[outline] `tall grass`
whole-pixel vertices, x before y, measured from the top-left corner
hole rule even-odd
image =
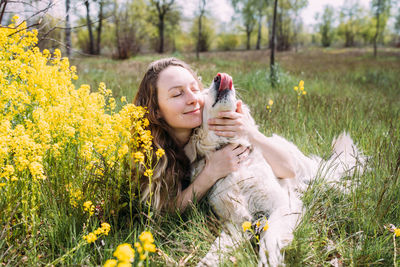
[[[277,133],[295,143],[306,154],[318,154],[325,158],[329,156],[332,138],[343,131],[347,130],[366,155],[370,156],[368,163],[369,171],[346,178],[347,194],[328,186],[318,180],[309,187],[303,199],[306,210],[303,220],[296,231],[294,242],[284,250],[287,266],[326,266],[335,261],[340,264],[358,266],[377,264],[386,266],[393,264],[395,253],[393,249],[392,234],[383,226],[392,223],[400,227],[399,189],[400,155],[400,64],[398,52],[381,52],[379,60],[373,59],[370,51],[347,50],[306,50],[299,53],[278,53],[279,71],[278,88],[272,88],[268,79],[268,55],[266,51],[213,53],[203,54],[198,62],[192,55],[181,55],[202,77],[206,87],[217,72],[226,72],[232,76],[240,97],[250,108],[261,131],[267,135]],[[3,195],[0,201],[2,216],[0,235],[0,262],[6,266],[44,266],[63,257],[63,261],[56,264],[63,266],[98,266],[110,258],[118,244],[136,242],[138,234],[146,228],[154,234],[158,252],[152,256],[150,265],[158,266],[173,265],[195,265],[204,255],[222,228],[205,201],[198,203],[183,214],[171,214],[164,217],[153,216],[149,217],[146,211],[138,209],[137,197],[130,195],[128,162],[123,169],[108,169],[103,180],[92,174],[84,174],[85,161],[77,161],[77,149],[71,144],[65,148],[61,161],[49,158],[45,167],[48,179],[40,185],[39,191],[38,223],[33,228],[21,226],[29,222],[15,213],[23,203],[12,197],[26,201],[32,192],[27,191],[23,198],[18,194],[10,194],[8,200],[16,205],[7,204]],[[77,88],[85,82],[95,89],[100,82],[105,82],[112,91],[117,104],[116,113],[122,108],[121,97],[126,96],[131,103],[148,63],[159,56],[149,55],[118,62],[102,58],[83,58],[71,60],[77,67],[79,79],[74,82]],[[71,206],[69,192],[64,189],[68,183],[77,184],[86,188],[85,199],[102,196],[105,202],[98,202],[101,207],[88,224],[87,215]],[[257,245],[253,240],[243,244],[230,255],[225,255],[223,266],[252,266],[257,264]],[[93,244],[82,246],[74,250],[85,235],[105,218],[112,226],[111,232]],[[300,80],[304,80],[307,93],[299,102],[294,87]],[[267,111],[266,106],[269,99],[274,101],[271,112]]]

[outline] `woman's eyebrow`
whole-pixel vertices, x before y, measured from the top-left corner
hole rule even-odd
[[[168,91],[175,89],[179,89],[183,87],[182,85],[176,85],[178,86],[174,86],[168,89]]]

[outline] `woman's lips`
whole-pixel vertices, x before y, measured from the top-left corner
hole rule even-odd
[[[198,111],[200,111],[200,108],[198,108],[191,111],[183,113],[185,114],[193,114],[197,112]]]

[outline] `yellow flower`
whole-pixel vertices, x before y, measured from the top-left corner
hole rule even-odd
[[[5,186],[7,184],[5,183],[0,183],[0,188]]]
[[[165,155],[165,153],[164,149],[160,148],[156,151],[156,153],[157,157],[160,158],[164,155]]]
[[[151,177],[153,176],[153,170],[149,169],[148,169],[144,172],[144,176]]]
[[[104,267],[115,267],[117,264],[117,260],[113,259],[108,259],[110,260],[107,260],[103,266]]]
[[[133,265],[129,262],[119,262],[117,266],[118,267],[130,267]]]
[[[294,89],[296,91],[298,91],[299,88],[297,87],[299,86],[295,86]]]
[[[143,250],[143,249],[140,243],[139,242],[135,242],[134,245],[134,246],[139,254],[142,254]]]
[[[106,235],[108,235],[108,231],[109,232],[111,228],[110,224],[106,223],[102,223],[101,226],[102,230],[103,228],[103,233]]]
[[[95,207],[93,205],[91,201],[87,201],[83,203],[84,211],[88,212],[90,216],[93,215]]]
[[[268,103],[269,106],[272,106],[274,102],[272,102],[274,101],[270,99]]]
[[[140,162],[143,163],[144,161],[144,154],[141,152],[137,152],[133,154],[134,158],[135,163],[136,162]]]
[[[140,241],[144,243],[148,242],[149,243],[153,243],[154,241],[154,239],[152,233],[148,231],[145,231],[141,233],[139,237]]]
[[[400,229],[399,228],[395,228],[394,231],[395,236],[398,237],[400,236]]]
[[[83,237],[88,243],[92,243],[96,241],[97,240],[97,236],[93,233],[89,233],[88,235]]]
[[[130,244],[126,243],[119,245],[115,251],[114,250],[113,256],[117,257],[119,261],[124,262],[133,262],[134,257],[135,253],[134,249],[132,248]]]
[[[250,229],[251,229],[251,222],[250,221],[246,221],[242,224],[243,232],[245,232]]]
[[[147,258],[146,254],[141,254],[139,257],[140,260],[143,261]]]
[[[260,227],[260,221],[257,221],[256,224],[257,228]]]
[[[268,221],[266,221],[264,227],[263,226],[263,231],[265,231],[269,228]]]
[[[154,244],[150,243],[146,243],[148,242],[144,243],[143,248],[145,251],[152,252],[154,253],[156,250],[156,248]]]

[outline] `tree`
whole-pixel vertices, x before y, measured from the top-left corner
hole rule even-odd
[[[158,53],[162,53],[164,52],[164,48],[165,28],[166,28],[165,21],[167,16],[174,11],[173,7],[175,0],[150,0],[150,4],[154,9],[156,13],[157,17],[158,20],[156,24],[158,29],[159,41]]]
[[[84,0],[84,2],[86,9],[86,20],[89,36],[89,54],[95,54],[94,45],[94,38],[92,28],[92,24],[90,16],[90,5],[89,0]]]
[[[356,36],[360,34],[363,10],[359,4],[358,0],[354,1],[355,0],[350,0],[346,2],[341,8],[340,15],[340,23],[337,30],[339,35],[342,36],[345,42],[345,47],[351,47],[355,45]]]
[[[271,46],[270,65],[270,78],[272,87],[275,87],[276,83],[275,64],[275,34],[276,22],[277,10],[278,0],[274,0],[274,9],[273,13],[272,30],[271,43],[270,48]]]
[[[377,43],[380,32],[384,32],[383,31],[386,25],[386,22],[390,12],[390,4],[391,6],[390,0],[372,0],[372,9],[375,15],[376,23],[375,34],[373,40],[374,53],[374,57],[377,57]]]
[[[246,49],[250,51],[250,42],[251,34],[253,31],[256,21],[256,13],[257,9],[254,0],[231,0],[233,6],[236,12],[241,14],[242,20],[243,20],[244,28],[246,35]]]
[[[70,57],[71,53],[71,34],[70,17],[70,0],[66,0],[65,2],[66,6],[66,22],[65,35],[66,47],[66,51],[67,57]]]
[[[322,46],[327,47],[331,45],[333,39],[334,31],[333,25],[334,21],[334,10],[332,6],[327,4],[324,8],[323,13],[320,19],[321,19],[320,23],[318,24],[319,32],[321,36],[321,42]],[[318,19],[319,15],[317,15]]]
[[[116,57],[119,59],[125,59],[140,52],[144,37],[148,35],[147,29],[149,28],[146,21],[146,7],[143,0],[137,0],[133,1],[127,0],[124,1],[120,0],[114,0],[114,7],[113,14],[114,20],[115,42],[117,49]]]
[[[98,18],[97,35],[95,51],[95,54],[100,55],[101,51],[101,36],[103,23],[104,15],[104,10],[105,0],[97,0],[98,2],[99,7]]]
[[[215,30],[214,32],[215,25],[215,21],[208,19],[207,16],[203,16],[201,25],[201,35],[199,35],[198,18],[197,19],[193,21],[193,23],[191,27],[190,33],[194,41],[194,46],[192,46],[191,51],[193,51],[193,47],[196,51],[198,48],[199,52],[204,52],[209,50],[211,46],[213,39],[215,39]],[[184,38],[183,36],[180,38]],[[196,46],[198,43],[198,47]]]
[[[299,13],[301,9],[307,6],[308,2],[308,0],[292,0],[292,6],[291,8],[293,12],[293,25],[294,23],[293,30],[293,42],[295,47],[295,51],[297,52],[298,46],[298,39],[299,33],[302,27],[302,23]]]
[[[400,45],[400,7],[398,10],[398,13],[395,19],[395,26],[394,26],[397,33],[398,38],[399,38],[396,45],[399,47]]]
[[[205,11],[206,4],[206,0],[199,0],[199,10],[198,27],[198,36],[196,48],[196,58],[199,59],[199,53],[202,40],[203,40],[202,35],[202,19],[204,15]]]
[[[265,12],[265,10],[269,1],[267,0],[266,1],[262,0],[261,1],[257,1],[258,6],[257,7],[257,20],[258,26],[257,35],[256,50],[260,50],[261,46],[262,30],[262,22]]]

